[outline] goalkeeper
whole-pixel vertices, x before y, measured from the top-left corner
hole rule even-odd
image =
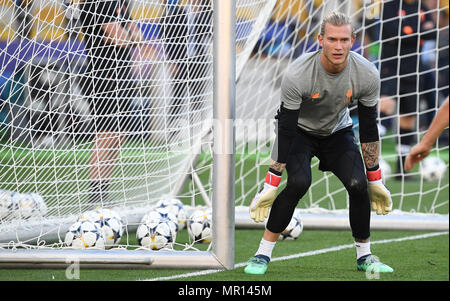
[[[377,214],[386,214],[393,208],[390,193],[382,183],[378,160],[380,153],[378,129],[376,120],[380,86],[379,74],[374,65],[358,54],[350,50],[355,40],[355,35],[349,17],[340,13],[331,13],[322,23],[318,39],[322,49],[315,52],[304,54],[293,62],[287,69],[281,85],[281,104],[276,117],[278,121],[277,135],[272,155],[272,161],[262,190],[255,196],[250,205],[250,215],[257,222],[263,222],[271,209],[265,231],[258,250],[245,268],[245,272],[251,274],[265,274],[271,258],[271,254],[279,235],[289,224],[298,202],[309,189],[311,182],[311,160],[314,155],[320,160],[319,170],[331,171],[341,180],[349,195],[349,216],[351,231],[355,241],[357,269],[365,271],[392,272],[392,268],[382,263],[370,252],[370,203]],[[354,136],[348,106],[357,102],[358,107],[360,139],[363,161]],[[287,171],[287,185],[277,197],[277,190],[284,167]]]

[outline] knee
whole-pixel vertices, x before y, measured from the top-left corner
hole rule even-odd
[[[346,185],[347,190],[350,195],[359,195],[363,194],[367,192],[367,181],[365,177],[353,177],[352,176]]]
[[[299,195],[303,195],[309,188],[311,184],[311,177],[305,174],[296,174],[292,176],[288,176],[286,188],[290,191],[294,193]]]

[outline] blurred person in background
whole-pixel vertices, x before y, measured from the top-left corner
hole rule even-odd
[[[128,1],[121,0],[111,1],[100,1],[84,0],[80,5],[81,14],[80,21],[83,30],[88,63],[85,79],[85,94],[89,96],[89,101],[91,108],[91,112],[94,117],[92,127],[95,133],[94,144],[90,159],[90,173],[91,185],[89,202],[94,203],[104,202],[108,200],[108,190],[119,150],[126,138],[124,134],[129,126],[130,100],[134,94],[132,74],[131,57],[132,47],[140,45],[143,41],[143,37],[139,28],[131,18]]]
[[[383,2],[382,23],[381,67],[380,65],[381,87],[380,117],[384,118],[394,114],[397,105],[400,114],[397,147],[398,157],[396,171],[398,181],[403,179],[410,180],[414,178],[404,174],[404,160],[411,147],[415,142],[415,129],[420,93],[424,89],[423,84],[424,77],[418,75],[424,70],[420,55],[422,50],[423,41],[435,39],[435,25],[431,15],[421,1],[413,0],[405,0],[403,1],[395,1]]]
[[[429,11],[437,30],[436,34],[433,39],[424,40],[422,44],[421,64],[423,75],[423,90],[427,91],[424,95],[421,109],[426,109],[428,112],[421,114],[421,118],[419,122],[419,127],[422,129],[426,129],[430,124],[436,112],[434,109],[439,106],[439,104],[443,102],[448,92],[438,89],[436,92],[436,86],[440,88],[442,84],[437,83],[439,76],[438,66],[442,69],[448,71],[448,21],[444,10],[439,10],[438,0],[422,0],[423,4],[427,9]],[[447,54],[446,63],[447,69],[439,61],[443,59],[443,55]],[[446,82],[448,86],[448,76]]]
[[[438,55],[438,79],[437,79],[439,91],[445,96],[449,96],[449,88],[448,90],[449,82],[449,16],[448,5],[446,10],[440,10],[438,20],[439,29],[438,48]]]
[[[208,79],[208,69],[211,64],[212,59],[210,55],[209,48],[212,31],[212,5],[210,0],[193,0],[188,2],[185,7],[179,0],[168,0],[166,4],[160,32],[160,38],[163,42],[166,59],[169,63],[172,77],[172,94],[173,100],[170,111],[170,120],[177,120],[184,112],[194,110],[199,108],[202,101],[202,95],[205,91]]]
[[[191,110],[200,110],[206,96],[205,94],[212,75],[212,27],[213,25],[212,4],[211,0],[192,0],[189,5],[190,27],[190,33],[191,37],[189,43],[188,53],[189,57],[189,74],[194,78],[191,78],[189,88],[193,96]]]

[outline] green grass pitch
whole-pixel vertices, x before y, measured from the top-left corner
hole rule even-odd
[[[111,281],[146,280],[150,279],[180,281],[261,281],[395,281],[449,281],[449,241],[448,232],[443,233],[419,231],[381,231],[375,230],[371,232],[372,252],[384,262],[394,268],[395,272],[389,275],[383,274],[377,279],[356,270],[355,252],[350,231],[330,230],[331,231],[305,229],[297,241],[279,241],[273,253],[273,261],[269,266],[268,272],[263,276],[247,275],[243,273],[244,264],[255,252],[263,233],[263,229],[235,229],[235,259],[236,269],[212,273],[199,270],[180,270],[176,269],[160,270],[96,270],[82,269],[79,274],[79,278],[72,279],[67,277],[66,270],[26,269],[0,269],[0,281],[20,281],[24,280],[55,281],[75,280],[96,281]],[[386,184],[393,195],[394,209],[400,207],[404,210],[417,210],[426,211],[438,204],[444,204],[435,208],[436,212],[448,214],[448,185],[449,177],[448,170],[440,185],[445,186],[440,192],[432,189],[437,183],[405,182],[390,180]],[[256,191],[255,182],[256,172],[249,174],[243,185],[236,185],[236,196],[246,193],[252,195]],[[333,195],[333,202],[325,199],[323,207],[345,207],[346,191]],[[324,185],[316,185],[311,192],[315,199],[324,197]],[[177,237],[177,243],[182,244],[189,242],[186,230],[182,230]],[[332,176],[329,181],[330,189],[339,189],[343,185]],[[121,241],[136,244],[134,232],[127,237],[123,237]],[[299,202],[298,207],[303,208],[308,206],[306,197]],[[439,153],[448,163],[448,148]],[[431,190],[420,199],[415,192]],[[313,178],[318,179],[322,174],[313,168]],[[207,248],[207,244],[195,244],[197,248],[203,250]],[[9,162],[5,155],[2,162],[6,166]],[[255,166],[256,162],[249,162],[248,167]],[[393,169],[396,162],[389,162]],[[209,175],[205,174],[201,176],[206,180]],[[389,148],[382,152],[393,151]],[[412,192],[412,196],[404,196]],[[248,205],[249,199],[243,204]],[[267,169],[262,167],[262,172]]]
[[[55,281],[75,280],[92,281],[164,280],[183,281],[307,281],[449,281],[449,244],[448,233],[434,233],[438,236],[426,237],[430,232],[386,231],[373,231],[371,238],[374,243],[371,251],[384,262],[394,268],[395,273],[379,275],[379,279],[356,270],[355,250],[351,245],[353,241],[349,231],[305,230],[297,240],[278,242],[273,253],[273,259],[266,274],[262,276],[243,274],[243,264],[254,254],[262,234],[262,230],[249,229],[245,230],[236,230],[235,259],[236,269],[206,274],[201,270],[96,270],[81,269],[79,273],[79,279],[67,279],[66,270],[45,270],[41,269],[21,270],[0,270],[0,281],[10,280],[19,281],[25,280]],[[291,259],[283,259],[283,256],[299,255]],[[397,239],[411,237],[411,240],[402,241]],[[333,247],[342,247],[335,251]],[[187,235],[181,232],[181,236]]]

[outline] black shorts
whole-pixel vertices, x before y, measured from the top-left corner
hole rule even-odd
[[[330,136],[323,137],[310,135],[298,128],[298,134],[292,144],[290,151],[290,155],[300,153],[304,153],[311,158],[315,156],[320,160],[319,169],[322,171],[328,171],[335,172],[336,163],[342,154],[349,151],[360,153],[360,152],[351,126],[338,131]],[[355,164],[363,164],[362,158],[360,162],[355,162]],[[361,158],[361,154],[357,157]]]
[[[398,101],[399,108],[399,112],[402,114],[417,112],[419,97],[419,92],[417,88],[417,81],[416,83],[417,76],[411,76],[411,77],[399,79],[397,78],[381,81],[381,95],[389,96],[393,98]]]
[[[131,101],[135,94],[136,90],[130,82],[123,80],[96,79],[91,82],[91,92],[89,95],[89,101],[91,112],[93,116],[93,126],[95,131],[111,131],[116,132],[129,131],[131,124],[131,118],[133,114],[131,107]]]
[[[383,95],[388,96],[398,101],[399,111],[402,114],[417,112],[419,99],[419,93],[421,90],[421,78],[416,74],[396,76],[397,70],[395,65],[384,64],[381,70],[381,85],[380,94]]]
[[[311,158],[315,156],[320,159],[319,169],[323,171],[331,171],[341,182],[347,190],[349,197],[349,218],[352,234],[356,238],[365,239],[370,236],[370,202],[367,187],[367,180],[363,161],[353,133],[352,127],[348,127],[326,137],[319,137],[310,135],[300,130],[294,139],[286,165],[286,169],[288,174],[286,187],[279,193],[273,204],[267,224],[267,229],[275,233],[279,233],[284,230],[289,223],[299,200],[304,196],[310,187],[312,181],[311,164]]]

